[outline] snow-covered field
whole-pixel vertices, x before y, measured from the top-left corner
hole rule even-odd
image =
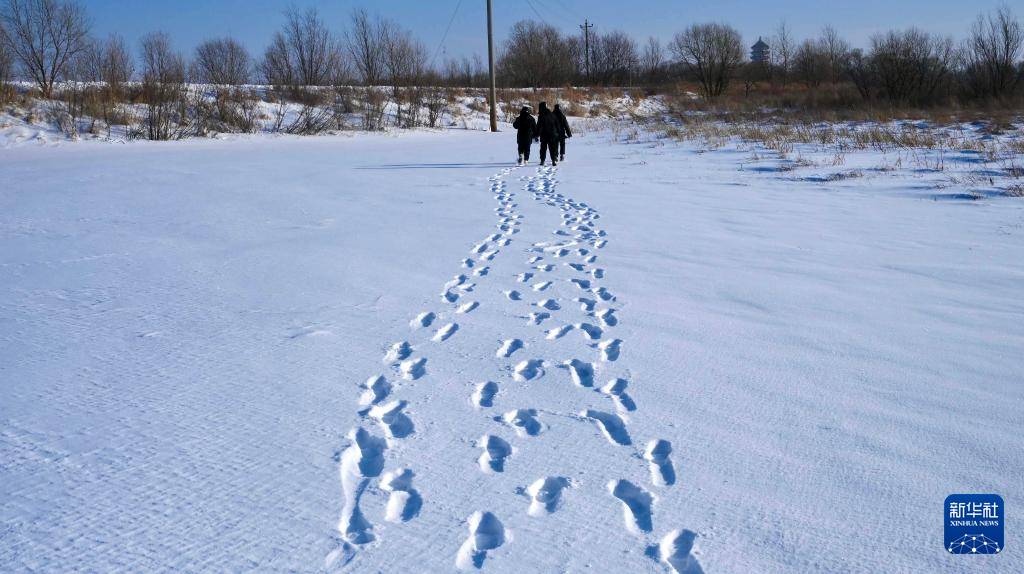
[[[812,167],[779,172],[773,159],[753,166],[750,149],[703,150],[646,136],[624,143],[609,131],[591,130],[569,141],[569,160],[556,169],[512,168],[513,135],[454,131],[313,138],[263,137],[166,143],[27,145],[0,153],[0,572],[190,571],[527,572],[1024,572],[1018,521],[1009,518],[1005,553],[993,556],[949,556],[942,543],[942,502],[949,493],[1000,493],[1013,517],[1024,493],[1024,202],[999,196],[969,202],[911,169],[829,181]]]

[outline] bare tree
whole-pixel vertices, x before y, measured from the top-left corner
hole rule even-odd
[[[702,93],[706,98],[713,99],[724,93],[743,58],[742,42],[739,32],[724,23],[694,24],[675,36],[670,46],[670,50],[700,84]]]
[[[771,50],[770,55],[775,74],[771,77],[778,77],[784,86],[788,81],[791,70],[793,57],[796,49],[794,43],[791,32],[785,21],[782,21],[778,26],[776,32],[771,41]]]
[[[416,88],[427,67],[427,53],[421,43],[414,39],[410,32],[402,29],[395,23],[384,22],[384,71],[392,91],[392,98],[396,105],[396,125],[403,126],[403,105],[407,99],[410,104],[410,116],[404,125],[408,127],[415,123],[415,111],[418,107],[418,94],[405,93]]]
[[[88,46],[89,23],[84,9],[76,3],[53,0],[6,0],[0,18],[6,31],[2,38],[8,50],[18,62],[26,75],[36,83],[46,99],[52,96],[54,82],[65,75],[72,60]]]
[[[623,32],[613,31],[600,35],[596,35],[591,38],[591,77],[594,82],[607,85],[628,85],[635,73],[639,59],[636,42]]]
[[[809,89],[816,89],[830,75],[830,63],[824,42],[811,40],[804,40],[796,50],[793,60],[793,71],[796,77]]]
[[[384,47],[387,31],[386,24],[378,18],[372,19],[366,10],[361,8],[353,11],[351,18],[350,28],[347,35],[347,49],[361,80],[365,86],[378,86],[384,74]]]
[[[13,62],[7,47],[7,42],[5,41],[6,33],[1,19],[0,21],[0,103],[7,101],[13,91],[9,85],[13,75]]]
[[[836,84],[842,76],[845,70],[845,63],[850,47],[848,43],[840,37],[836,29],[829,25],[824,28],[819,41],[819,45],[827,62],[828,70],[828,77],[832,84]]]
[[[302,12],[292,8],[285,12],[286,21],[281,31],[276,32],[259,65],[260,73],[268,83],[273,85],[295,87],[331,85],[337,77],[341,59],[338,43],[321,18],[314,7]]]
[[[169,36],[165,33],[158,32],[145,35],[141,41],[141,59],[143,79],[143,95],[147,108],[146,128],[148,139],[155,140],[176,139],[185,135],[187,93],[186,78],[186,64],[182,55],[173,50]]]
[[[576,71],[575,62],[565,56],[569,51],[568,42],[553,25],[526,20],[514,23],[505,44],[498,65],[502,79],[510,85],[520,87],[551,87],[564,85],[571,81]]]
[[[999,98],[1012,93],[1021,78],[1017,68],[1024,44],[1024,31],[1008,7],[1003,5],[994,14],[980,15],[973,25],[970,36],[965,45],[966,69],[969,89],[977,96],[988,98]]]
[[[653,36],[648,38],[647,42],[640,57],[639,67],[641,72],[648,82],[656,83],[659,79],[660,73],[665,62],[664,51],[660,41]]]
[[[237,86],[249,83],[251,66],[251,59],[246,49],[237,41],[230,37],[203,41],[196,49],[194,61],[197,73],[197,80],[203,83],[225,86]]]
[[[957,55],[951,39],[933,35],[915,28],[911,28],[902,32],[891,31],[886,34],[873,36],[871,40],[870,65],[882,96],[894,104],[913,104],[922,105],[931,103],[953,71]]]
[[[88,89],[88,98],[99,112],[100,117],[106,125],[109,136],[111,125],[117,120],[115,112],[117,103],[124,97],[124,87],[134,74],[134,64],[130,53],[122,37],[112,33],[106,40],[92,40],[87,48],[75,59],[73,67],[75,79],[93,82],[96,86]]]

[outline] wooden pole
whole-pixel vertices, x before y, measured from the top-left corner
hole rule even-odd
[[[488,41],[489,81],[490,126],[491,132],[497,132],[496,87],[494,64],[494,47],[493,36],[492,13],[492,0],[487,0],[487,19]]]

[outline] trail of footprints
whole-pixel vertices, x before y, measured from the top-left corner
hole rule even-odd
[[[607,270],[596,266],[598,252],[608,245],[607,233],[597,226],[598,210],[557,193],[556,169],[540,167],[535,175],[523,177],[525,191],[536,201],[561,211],[561,225],[551,233],[553,239],[530,244],[524,270],[512,276],[502,292],[508,306],[520,308],[526,323],[542,329],[536,343],[513,338],[502,341],[494,352],[503,376],[526,385],[546,375],[548,368],[565,369],[575,387],[607,396],[609,410],[585,409],[565,417],[593,427],[613,448],[636,447],[628,429],[629,417],[638,407],[628,393],[629,379],[618,377],[599,383],[597,373],[613,369],[623,356],[626,343],[612,334],[619,321],[616,296],[600,284]],[[363,382],[359,413],[370,428],[378,427],[379,436],[360,426],[349,433],[349,445],[338,458],[344,504],[338,528],[343,547],[328,557],[328,563],[347,562],[359,547],[377,539],[372,526],[361,511],[361,497],[374,480],[388,496],[384,520],[399,523],[415,519],[424,504],[429,504],[414,487],[415,471],[403,466],[384,472],[385,453],[416,432],[415,412],[407,401],[391,398],[397,387],[383,374],[375,374]],[[496,201],[497,229],[470,249],[470,256],[461,260],[462,271],[442,286],[440,302],[446,309],[423,311],[409,322],[413,331],[428,331],[430,344],[451,345],[460,331],[460,320],[481,306],[472,296],[490,270],[487,264],[512,243],[524,220],[506,180],[515,168],[507,168],[490,178],[490,190]],[[490,416],[491,426],[475,441],[480,471],[486,474],[503,473],[517,450],[502,433],[527,441],[547,430],[545,411],[531,406]],[[454,565],[463,571],[484,568],[488,555],[512,539],[499,518],[488,510],[476,510],[467,517],[468,536],[454,555]],[[653,534],[656,497],[636,481],[616,477],[607,483],[607,493],[622,505],[624,530],[644,538]],[[524,512],[539,519],[572,502],[566,491],[581,486],[565,476],[541,476],[522,490],[530,502]],[[644,550],[678,574],[703,572],[691,551],[697,534],[687,530],[673,530]],[[399,341],[388,346],[383,358],[393,377],[413,383],[429,373],[423,345]],[[676,484],[677,476],[669,440],[649,439],[642,451],[623,451],[623,456],[637,456],[648,463],[651,486],[664,489]],[[594,355],[555,361],[538,357],[544,340],[556,340],[576,332]],[[502,384],[494,380],[477,383],[468,401],[473,409],[484,411],[498,406]],[[566,302],[557,297],[528,297],[545,294],[561,281],[579,294]],[[576,303],[583,320],[561,322],[554,317],[576,313],[567,302]],[[562,279],[557,270],[564,270],[573,276]]]

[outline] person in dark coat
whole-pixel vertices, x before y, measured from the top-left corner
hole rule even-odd
[[[537,124],[530,112],[529,106],[523,106],[519,115],[513,123],[513,127],[517,130],[518,158],[518,164],[522,165],[529,161],[532,142],[536,136],[537,128]]]
[[[553,113],[558,122],[559,132],[559,161],[564,161],[565,157],[565,140],[573,136],[566,117],[560,107],[560,104],[555,104]],[[554,150],[551,155],[554,159]]]
[[[551,154],[552,165],[557,165],[557,150],[559,139],[559,131],[558,122],[555,116],[547,107],[546,102],[540,102],[539,111],[537,121],[537,135],[540,141],[540,164],[544,165],[546,157],[546,153],[550,148]]]

